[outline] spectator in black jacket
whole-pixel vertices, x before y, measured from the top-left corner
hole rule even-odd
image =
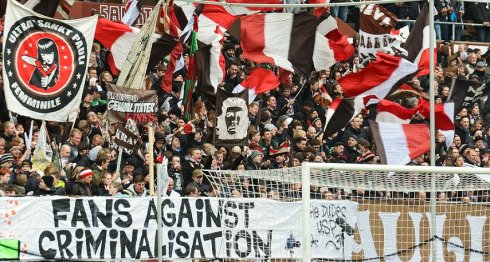
[[[485,26],[481,26],[477,27],[476,28],[478,39],[478,41],[483,42],[490,42],[490,13],[488,9],[486,7],[487,3],[475,3],[471,6],[471,10],[470,12],[475,23],[483,24]]]

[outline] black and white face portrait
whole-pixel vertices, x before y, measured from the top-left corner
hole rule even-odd
[[[229,107],[225,113],[225,121],[227,129],[227,132],[232,135],[236,134],[238,126],[239,126],[241,119],[241,113],[242,109],[239,107]]]
[[[221,115],[218,116],[217,123],[217,129],[218,138],[226,140],[239,139],[243,139],[247,134],[248,125],[249,123],[247,117],[247,107],[246,102],[242,98],[236,97],[231,97],[223,101]]]

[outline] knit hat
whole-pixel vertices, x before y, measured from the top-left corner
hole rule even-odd
[[[485,67],[488,65],[483,61],[479,61],[476,63],[476,67]]]
[[[165,134],[164,134],[160,132],[155,132],[155,142],[161,141],[161,142],[165,143]]]
[[[8,153],[3,155],[0,158],[0,165],[2,165],[10,161],[12,161],[13,163],[14,159],[12,155],[13,154]]]
[[[97,146],[95,147],[90,150],[88,155],[90,160],[93,161],[95,161],[99,152],[102,148],[101,146]]]
[[[130,165],[134,167],[138,166],[137,165],[137,159],[136,161],[135,157],[129,157],[124,163],[124,165]]]
[[[48,175],[46,177],[46,175],[41,178],[46,185],[46,186],[50,188],[52,187],[54,182],[54,178],[52,176]]]
[[[278,128],[274,125],[272,124],[271,124],[267,124],[264,126],[264,130],[272,131],[273,130]]]
[[[253,160],[256,156],[263,155],[263,153],[257,150],[252,150],[252,151],[250,155],[250,159],[251,159]]]
[[[92,170],[88,168],[84,168],[84,170],[83,168],[79,175],[80,179],[83,179],[90,176],[93,176],[93,172]]]
[[[223,50],[226,51],[232,49],[234,50],[235,49],[235,45],[232,43],[226,43],[225,45],[224,43]]]

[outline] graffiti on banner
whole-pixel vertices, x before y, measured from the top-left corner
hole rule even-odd
[[[140,140],[138,135],[132,132],[121,124],[119,123],[116,131],[114,143],[115,143],[115,148],[117,149],[121,148],[125,153],[130,154],[134,154],[140,146],[141,144],[141,140]]]
[[[138,123],[143,123],[156,122],[157,100],[156,91],[152,90],[132,89],[120,87],[109,84],[107,86],[107,97],[108,101],[107,108],[107,116],[111,124],[112,123],[124,123],[129,119],[131,119]]]

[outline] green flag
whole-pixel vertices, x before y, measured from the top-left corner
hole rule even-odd
[[[195,54],[198,49],[197,35],[198,29],[198,14],[194,13],[193,18],[192,16],[193,22],[193,30],[189,33],[191,34],[190,38],[190,45],[188,71],[186,82],[184,88],[183,102],[184,108],[184,118],[186,121],[190,120],[190,113],[192,106],[193,101],[192,96],[196,82],[197,78],[197,64],[195,60]]]

